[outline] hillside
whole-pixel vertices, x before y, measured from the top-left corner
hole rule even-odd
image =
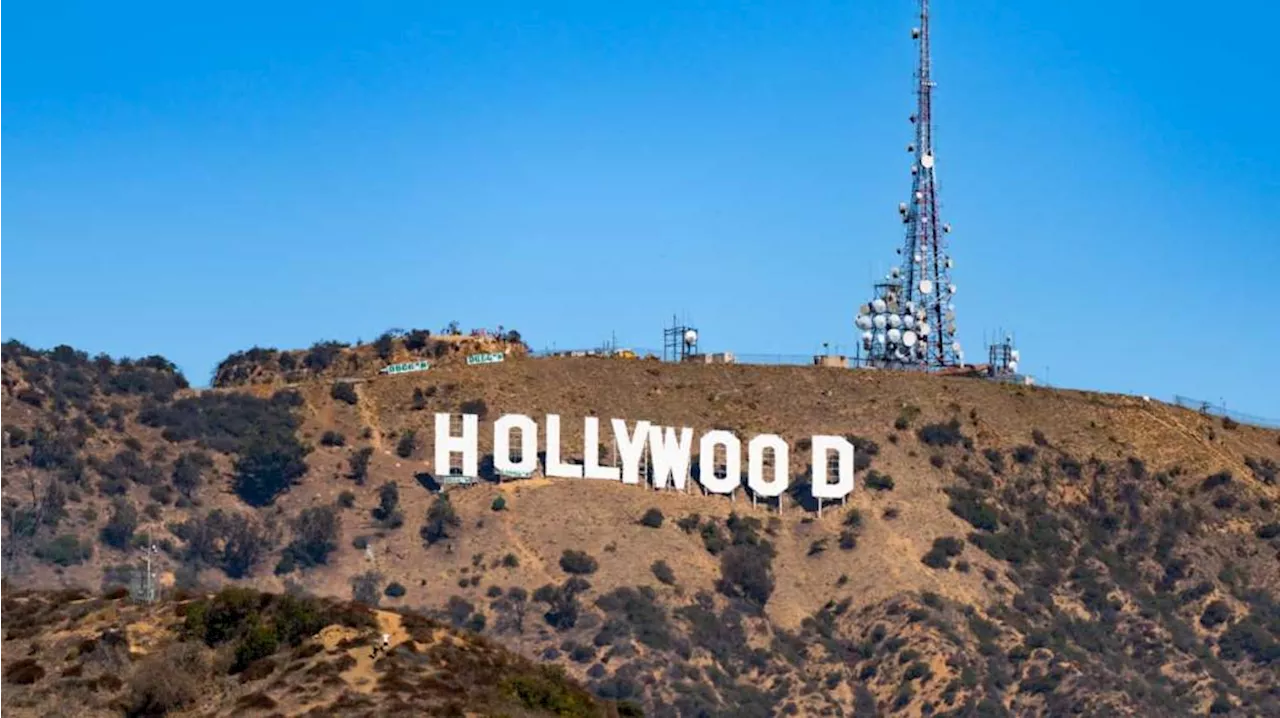
[[[101,599],[77,593],[5,592],[4,680],[3,709],[6,716],[241,715],[380,716],[407,713],[444,716],[489,715],[618,717],[618,707],[596,699],[554,668],[539,667],[476,635],[461,633],[423,617],[347,604],[229,589],[216,595],[145,604],[123,601],[123,592]],[[380,649],[383,634],[388,636],[387,648]]]
[[[208,591],[229,583],[378,603],[482,634],[523,655],[558,663],[602,698],[638,701],[649,715],[1280,715],[1280,494],[1280,434],[1137,398],[989,383],[980,380],[804,367],[702,366],[601,359],[531,359],[518,354],[494,366],[444,362],[426,372],[345,383],[302,381],[284,390],[275,374],[237,387],[194,392],[161,359],[124,363],[8,344],[4,353],[5,575],[11,586],[104,588],[132,581],[146,536],[159,543],[166,587]],[[792,444],[792,474],[803,476],[806,437],[820,432],[847,435],[859,446],[858,486],[845,507],[828,506],[821,519],[805,507],[803,490],[784,497],[780,511],[739,494],[732,499],[590,481],[531,479],[430,492],[432,416],[437,410],[481,414],[481,454],[491,451],[489,424],[502,413],[561,414],[566,451],[580,454],[583,415],[781,435]]]

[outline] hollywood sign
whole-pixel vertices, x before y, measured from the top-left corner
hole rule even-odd
[[[642,464],[647,456],[654,489],[672,488],[683,491],[689,478],[695,444],[693,428],[661,426],[645,421],[630,423],[617,418],[609,420],[619,465],[604,465],[600,459],[600,418],[588,416],[583,419],[583,463],[566,462],[561,444],[561,418],[555,414],[547,414],[542,432],[533,418],[520,414],[507,414],[493,422],[494,469],[501,475],[528,476],[538,467],[539,433],[545,453],[544,473],[548,477],[610,481],[640,485]],[[703,432],[697,441],[698,481],[708,493],[729,495],[742,485],[743,442],[733,433],[723,429]],[[843,499],[854,489],[854,445],[842,436],[816,435],[811,438],[812,496],[817,499]],[[789,443],[774,434],[758,434],[746,442],[746,487],[758,497],[778,497],[790,486]],[[460,432],[454,432],[452,413],[435,413],[434,466],[438,476],[453,474],[453,458],[460,454],[462,475],[477,477],[479,420],[476,414],[462,414]],[[717,462],[717,453],[723,454],[723,463]]]

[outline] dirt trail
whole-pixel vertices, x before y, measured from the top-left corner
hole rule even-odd
[[[382,435],[377,416],[376,406],[372,406],[376,401],[372,393],[365,391],[363,382],[358,382],[353,384],[357,394],[357,408],[361,421],[371,431],[370,442],[376,452],[384,452],[384,446],[382,440]]]

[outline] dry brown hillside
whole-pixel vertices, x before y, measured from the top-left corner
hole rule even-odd
[[[649,715],[1280,715],[1280,483],[1280,434],[1133,397],[1013,386],[970,379],[804,367],[698,366],[622,360],[522,358],[482,367],[448,362],[416,375],[378,376],[340,386],[328,380],[197,392],[170,385],[169,370],[128,368],[6,344],[4,362],[5,572],[12,586],[101,588],[130,581],[146,536],[160,543],[164,584],[195,590],[228,584],[362,600],[425,615],[492,638],[527,656],[560,663],[601,698],[638,701]],[[594,482],[536,478],[430,492],[432,416],[437,411],[480,413],[482,455],[491,450],[491,420],[510,412],[564,417],[566,452],[580,454],[583,415],[783,435],[792,445],[792,473],[803,478],[808,435],[848,434],[859,447],[858,487],[845,507],[829,505],[821,518],[804,506],[804,489],[784,498],[782,510],[733,499]]]
[[[127,602],[123,590],[102,599],[71,591],[52,593],[6,591],[3,710],[6,716],[113,716],[117,715],[282,716],[474,715],[619,717],[618,707],[596,699],[556,668],[540,667],[484,639],[418,616],[354,605],[231,589],[209,597],[183,597],[154,604]]]

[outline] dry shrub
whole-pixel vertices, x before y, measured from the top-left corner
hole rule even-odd
[[[37,682],[45,676],[46,672],[34,659],[25,658],[12,663],[4,672],[4,679],[8,682],[20,685],[27,685]]]
[[[194,704],[199,697],[202,684],[207,680],[209,673],[209,664],[202,647],[193,643],[175,643],[139,663],[130,680],[130,707],[128,713],[132,716],[162,716]]]

